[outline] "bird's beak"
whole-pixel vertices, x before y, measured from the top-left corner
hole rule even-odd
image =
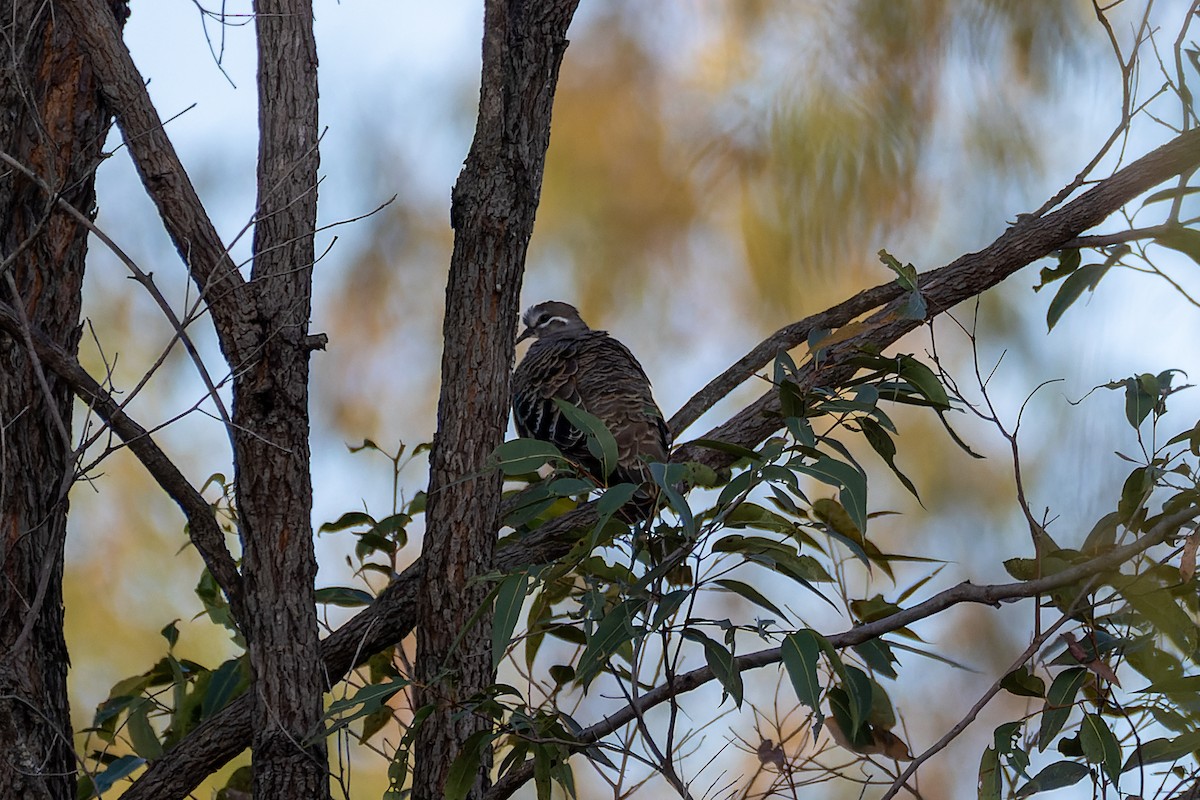
[[[516,340],[516,344],[519,344],[526,339],[531,338],[535,335],[533,328],[527,327],[518,337]]]

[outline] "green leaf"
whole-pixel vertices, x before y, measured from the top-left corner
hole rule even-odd
[[[882,263],[897,274],[897,283],[906,290],[912,291],[917,289],[917,270],[911,263],[903,264],[886,250],[882,249],[877,252]]]
[[[1157,244],[1182,253],[1200,264],[1200,231],[1180,225],[1155,237],[1153,241]]]
[[[790,623],[786,614],[760,592],[749,584],[733,579],[719,579],[713,582],[721,587],[738,595],[759,606],[775,613]]]
[[[1087,670],[1081,667],[1064,669],[1055,678],[1047,695],[1038,736],[1038,750],[1044,752],[1066,722],[1074,706],[1076,695],[1088,676]]]
[[[1073,761],[1062,760],[1049,765],[1041,770],[1031,779],[1016,791],[1015,797],[1020,798],[1028,797],[1043,792],[1070,786],[1091,775],[1091,770],[1084,765]]]
[[[752,462],[759,462],[763,459],[758,452],[740,445],[711,439],[702,438],[689,441],[689,444],[707,449],[723,452],[741,459],[746,459]]]
[[[491,460],[502,472],[506,476],[520,475],[535,472],[550,460],[563,460],[561,453],[550,443],[528,438],[521,438],[502,443],[492,453]]]
[[[1002,763],[1006,763],[1023,776],[1027,777],[1026,772],[1029,762],[1029,755],[1020,745],[1020,735],[1022,724],[1019,720],[1000,725],[993,731],[993,744]]]
[[[1181,606],[1169,587],[1161,586],[1148,575],[1134,576],[1116,576],[1109,582],[1141,616],[1150,621],[1156,630],[1167,637],[1184,653],[1191,653],[1197,648],[1198,630],[1190,615]]]
[[[385,706],[381,706],[364,717],[362,729],[358,736],[360,743],[364,743],[368,741],[377,733],[385,727],[394,717],[394,711],[389,707]]]
[[[1031,674],[1026,666],[1022,666],[1004,676],[1001,681],[1000,687],[1017,696],[1038,697],[1045,697],[1046,689],[1045,683],[1040,677]]]
[[[1138,747],[1131,754],[1122,768],[1123,772],[1157,763],[1172,762],[1200,749],[1200,731],[1191,731],[1170,739],[1164,738],[1159,738],[1144,742]]]
[[[380,535],[389,536],[399,533],[403,533],[408,523],[412,522],[412,517],[406,513],[397,513],[388,516],[381,520],[374,526],[373,531]]]
[[[670,508],[678,515],[685,532],[691,537],[696,536],[696,524],[693,514],[687,501],[674,486],[682,478],[682,465],[674,464],[650,463],[649,467],[650,473]]]
[[[1053,282],[1066,277],[1079,268],[1081,260],[1081,251],[1075,247],[1058,251],[1058,266],[1054,268],[1042,268],[1039,274],[1040,282],[1032,288],[1036,292]]]
[[[860,532],[866,534],[867,512],[867,483],[865,475],[855,467],[822,454],[813,464],[795,462],[788,465],[792,469],[815,478],[820,481],[839,488],[839,493],[842,504]]]
[[[496,593],[492,634],[493,667],[497,667],[503,657],[519,618],[530,581],[529,574],[520,572],[508,576],[502,581]]]
[[[1129,522],[1142,507],[1153,488],[1154,479],[1152,470],[1148,467],[1138,467],[1131,471],[1123,485],[1117,513],[1119,522],[1124,523]]]
[[[650,630],[659,630],[678,610],[680,606],[692,596],[692,591],[688,589],[677,589],[662,596],[659,600],[650,626]]]
[[[978,800],[1000,800],[1002,788],[1002,773],[997,752],[994,747],[989,747],[983,752],[978,771]]]
[[[799,701],[810,708],[816,717],[816,726],[820,726],[824,718],[820,706],[821,686],[818,679],[817,664],[821,649],[821,635],[812,630],[806,629],[786,636],[781,647],[781,658]]]
[[[1096,714],[1085,714],[1080,729],[1080,741],[1085,758],[1091,763],[1099,763],[1115,786],[1118,783],[1122,765],[1121,749],[1118,741],[1102,717]]]
[[[899,676],[892,664],[898,662],[888,643],[880,638],[875,638],[853,646],[854,651],[860,655],[869,667],[879,674],[889,678],[895,679]]]
[[[597,510],[599,518],[597,528],[601,528],[616,512],[632,499],[638,488],[637,486],[631,483],[621,483],[606,489],[597,502]]]
[[[249,677],[241,659],[234,658],[226,661],[212,673],[201,704],[201,719],[207,719],[220,710],[234,697],[242,692],[249,683]]]
[[[914,290],[908,294],[904,304],[897,310],[901,319],[924,320],[928,313],[927,303],[924,297],[920,291]]]
[[[481,764],[481,756],[484,750],[499,734],[490,730],[480,730],[470,735],[463,744],[462,748],[449,769],[444,786],[444,797],[448,800],[464,800],[475,783]]]
[[[174,647],[179,638],[178,619],[176,619],[160,630],[160,634],[166,639],[169,649]]]
[[[725,518],[726,526],[730,528],[754,528],[789,535],[797,528],[795,523],[776,513],[754,503],[746,501],[734,508]]]
[[[1067,277],[1051,302],[1047,312],[1047,320],[1048,330],[1052,330],[1063,314],[1081,295],[1084,290],[1093,291],[1111,266],[1106,264],[1089,264],[1078,269]]]
[[[149,722],[148,713],[154,708],[154,704],[148,699],[144,699],[131,709],[127,717],[126,730],[135,753],[149,761],[159,758],[164,753],[163,748],[158,736]]]
[[[323,718],[333,722],[318,735],[328,736],[349,726],[351,722],[364,717],[370,718],[385,709],[390,717],[391,711],[385,706],[385,702],[410,683],[400,677],[386,682],[367,685],[359,689],[352,697],[340,699],[330,704]],[[367,726],[372,723],[365,723],[363,738],[368,738]],[[344,713],[359,707],[350,714]]]
[[[737,668],[733,654],[725,647],[700,631],[689,627],[683,631],[684,638],[700,643],[704,650],[707,663],[714,675],[721,684],[726,694],[732,698],[739,709],[743,701],[743,684],[740,672]]]
[[[634,614],[646,603],[643,599],[627,599],[606,613],[592,634],[587,639],[587,643],[576,670],[578,678],[585,689],[603,668],[608,659],[623,645],[631,640],[635,634],[632,622]]]
[[[1181,675],[1154,682],[1144,688],[1136,691],[1138,693],[1180,693],[1191,694],[1200,696],[1200,675]]]
[[[846,674],[842,686],[850,700],[849,706],[851,726],[854,731],[860,731],[871,713],[873,702],[873,687],[869,676],[862,670],[852,665],[846,665],[845,670]]]
[[[374,597],[365,591],[350,587],[328,587],[315,590],[316,603],[346,607],[359,607],[368,606],[374,601]]]
[[[936,408],[946,410],[951,407],[948,395],[944,387],[935,374],[930,368],[910,355],[900,355],[898,359],[899,365],[898,374],[923,396]]]
[[[868,443],[889,467],[907,490],[920,502],[920,498],[914,484],[895,464],[895,458],[897,451],[895,444],[888,432],[876,421],[867,417],[863,417],[858,420],[860,429]]]
[[[556,404],[571,424],[586,434],[589,452],[601,462],[603,474],[597,477],[604,481],[611,474],[618,464],[618,447],[614,436],[601,419],[561,398],[554,398]]]
[[[1145,419],[1156,407],[1160,399],[1159,387],[1156,376],[1147,373],[1125,379],[1121,384],[1125,389],[1125,408],[1127,420],[1134,429],[1138,428]]]
[[[831,578],[819,562],[810,557],[797,554],[794,548],[786,544],[761,537],[733,535],[721,537],[711,545],[712,552],[738,552],[747,556],[747,560],[764,565],[777,572],[804,582],[831,582]]]
[[[146,759],[135,756],[128,755],[119,757],[110,763],[105,770],[94,776],[94,787],[97,797],[111,789],[116,782],[127,777],[140,767],[146,763]]]
[[[345,513],[335,521],[323,524],[318,528],[318,533],[331,532],[337,532],[360,526],[373,527],[376,523],[373,517],[365,512],[355,511]]]

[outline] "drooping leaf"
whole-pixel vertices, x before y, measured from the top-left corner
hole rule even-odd
[[[520,438],[502,443],[493,452],[491,458],[496,467],[500,469],[506,477],[534,472],[548,462],[562,459],[561,453],[550,443],[528,438]]]
[[[139,756],[149,761],[159,758],[164,752],[162,744],[148,719],[148,713],[155,707],[149,699],[143,699],[132,708],[127,716],[125,728],[135,753]]]
[[[978,800],[1000,800],[1002,788],[1002,774],[997,753],[994,747],[987,747],[983,753],[978,770],[977,789]]]
[[[1196,262],[1200,264],[1200,231],[1180,225],[1172,227],[1169,231],[1161,233],[1154,238],[1153,242],[1160,245],[1184,254]]]
[[[597,417],[567,401],[560,398],[554,398],[555,402],[564,416],[569,420],[571,424],[586,434],[589,452],[601,462],[603,475],[597,477],[604,480],[616,469],[618,458],[618,450],[616,440],[603,421]]]
[[[1058,252],[1058,265],[1054,268],[1041,268],[1039,275],[1039,283],[1032,288],[1036,293],[1047,285],[1068,276],[1079,267],[1081,260],[1081,251],[1076,248],[1068,248]]]
[[[492,636],[493,667],[497,667],[503,657],[519,619],[530,581],[529,575],[523,571],[508,576],[502,581],[496,592]]]
[[[842,505],[859,531],[865,533],[867,529],[867,484],[866,477],[858,468],[823,455],[811,463],[789,463],[789,468],[815,478],[825,483],[839,488]]]
[[[146,763],[146,759],[136,756],[127,755],[119,757],[110,763],[104,770],[93,777],[93,784],[96,795],[100,796],[111,789],[117,782],[127,777],[140,767]]]
[[[819,682],[817,671],[817,662],[822,649],[820,642],[821,636],[808,628],[786,636],[781,647],[781,657],[798,699],[812,710],[816,719],[818,729],[824,718],[820,708],[820,699],[822,688]]]
[[[604,667],[608,659],[623,645],[630,641],[635,634],[632,622],[634,613],[644,605],[645,601],[640,599],[626,599],[606,613],[591,635],[587,637],[586,646],[576,669],[578,679],[585,689]]]
[[[1082,294],[1084,290],[1093,291],[1109,269],[1111,265],[1103,264],[1088,264],[1071,273],[1063,282],[1049,306],[1046,317],[1048,330],[1052,330],[1063,314]]]
[[[444,797],[448,800],[464,800],[474,784],[476,776],[479,771],[483,751],[499,734],[491,730],[485,729],[473,733],[463,742],[460,752],[450,766],[444,785]]]
[[[743,682],[732,653],[724,646],[697,629],[688,627],[684,630],[683,636],[702,645],[708,665],[728,696],[732,698],[739,709],[743,700]]]
[[[249,683],[249,677],[243,660],[235,658],[226,661],[214,671],[205,690],[201,707],[202,719],[208,719],[244,690]]]
[[[861,729],[871,713],[873,705],[873,695],[874,691],[871,679],[865,672],[857,667],[848,664],[845,668],[846,675],[841,684],[849,699],[849,707],[852,729],[856,731]]]
[[[1172,738],[1158,738],[1144,742],[1133,751],[1122,768],[1123,772],[1157,763],[1172,762],[1200,749],[1200,731],[1191,731]]]
[[[778,615],[786,621],[789,621],[787,615],[764,595],[752,586],[741,581],[733,579],[719,579],[713,582],[724,589],[725,589],[741,596],[747,600]]]
[[[899,366],[897,371],[900,377],[905,380],[936,408],[946,410],[951,407],[949,397],[945,388],[932,370],[927,366],[910,355],[899,355],[898,360]]]
[[[1029,797],[1043,792],[1070,786],[1091,775],[1091,770],[1086,766],[1074,761],[1061,760],[1047,766],[1041,770],[1032,778],[1017,790],[1015,797],[1020,798]]]
[[[1088,674],[1087,670],[1081,667],[1074,667],[1063,670],[1056,676],[1047,695],[1038,736],[1038,750],[1044,752],[1065,724],[1074,706],[1076,695],[1086,679]]]
[[[889,644],[881,638],[875,638],[853,646],[854,651],[861,656],[868,666],[878,674],[894,679],[899,676],[892,664],[899,663]]]
[[[1084,756],[1091,763],[1100,764],[1114,785],[1118,784],[1122,766],[1122,754],[1119,742],[1103,718],[1097,714],[1085,714],[1080,726],[1080,741]]]
[[[676,485],[682,479],[682,465],[674,464],[650,463],[649,468],[651,475],[658,486],[669,507],[678,515],[684,530],[689,537],[694,537],[696,533],[696,525],[694,517],[686,498],[677,490]]]
[[[914,484],[898,467],[895,463],[897,449],[891,437],[881,424],[870,418],[864,417],[858,420],[858,424],[865,438],[875,452],[882,458],[905,488],[920,502],[920,498]]]

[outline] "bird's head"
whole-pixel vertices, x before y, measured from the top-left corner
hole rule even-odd
[[[546,339],[566,335],[572,335],[591,330],[581,318],[577,309],[569,304],[558,301],[546,301],[530,307],[524,314],[522,318],[525,328],[517,339],[517,344],[529,338]]]

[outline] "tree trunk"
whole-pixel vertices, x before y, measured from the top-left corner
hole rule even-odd
[[[418,731],[413,787],[415,800],[442,798],[448,770],[469,735],[490,727],[487,719],[464,711],[463,704],[494,682],[490,614],[481,614],[470,631],[464,631],[491,588],[478,578],[492,568],[502,489],[499,473],[486,467],[490,454],[503,439],[509,408],[509,385],[522,274],[542,182],[555,86],[577,0],[490,0],[486,3],[480,104],[475,139],[453,193],[451,215],[455,236],[447,292],[437,434],[431,456],[427,531],[423,552],[426,584],[420,594],[417,673],[422,687],[418,703],[435,708]],[[472,793],[477,798],[487,786],[491,762],[490,748],[484,748]]]
[[[67,384],[41,365],[21,337],[0,334],[0,784],[6,797],[74,799],[76,787],[76,768],[66,682],[68,659],[63,633],[62,577],[68,493],[75,472],[71,433],[73,397]],[[0,30],[0,149],[36,174],[67,203],[94,218],[94,176],[111,117],[98,92],[96,80],[77,40],[55,20],[50,4],[13,0],[4,9]],[[23,315],[22,325],[40,332],[71,353],[77,352],[87,229],[65,212],[41,186],[8,165],[0,165],[0,299]],[[122,2],[110,5],[121,23],[128,14]]]
[[[245,624],[253,678],[254,713],[253,761],[256,798],[328,798],[328,766],[325,742],[321,733],[322,697],[325,686],[321,666],[314,588],[316,565],[311,524],[312,487],[310,469],[308,388],[311,345],[308,338],[317,194],[317,60],[310,0],[259,0],[254,4],[258,44],[259,127],[258,192],[251,294],[238,302],[253,302],[253,341],[242,341],[237,351],[248,354],[246,363],[234,363],[233,412],[238,513],[244,552],[243,574],[247,613]]]

